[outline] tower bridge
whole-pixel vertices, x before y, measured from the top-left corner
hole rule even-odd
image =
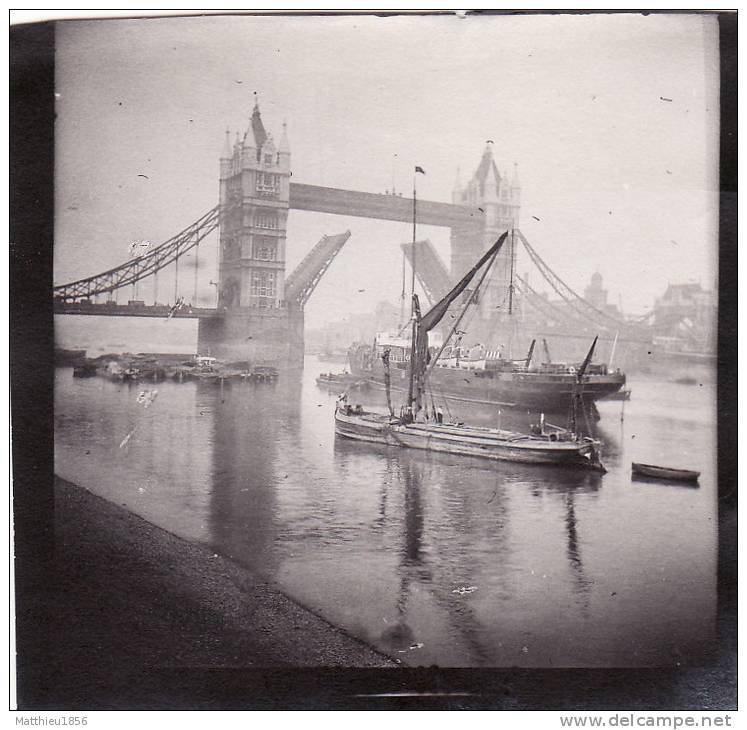
[[[54,288],[54,312],[58,314],[198,318],[198,349],[229,360],[254,360],[291,364],[302,364],[304,308],[325,272],[351,236],[350,231],[321,238],[289,276],[286,271],[286,234],[289,211],[300,210],[389,221],[412,222],[414,199],[392,194],[379,194],[291,182],[290,149],[285,123],[278,145],[265,129],[256,99],[247,130],[232,140],[227,130],[220,161],[219,204],[163,244],[110,270]],[[438,299],[505,230],[518,228],[521,192],[516,165],[511,176],[498,170],[489,142],[474,174],[463,186],[458,175],[450,203],[417,199],[417,223],[450,229],[450,261],[447,267],[428,240],[401,246],[412,266],[414,252],[419,280],[429,300]],[[577,296],[551,271],[518,230],[500,253],[475,311],[475,335],[491,330],[498,312],[516,289],[516,241],[522,241],[534,263],[577,315],[608,330],[619,324]],[[215,230],[219,231],[218,276],[215,308],[196,306],[200,243]],[[194,255],[194,297],[186,303],[179,282],[179,262],[186,254]],[[166,270],[173,271],[173,306],[158,304],[159,273],[163,283]],[[95,299],[131,287],[134,296],[126,306],[111,301],[95,304]],[[136,295],[143,279],[152,279],[154,304],[148,305]],[[170,302],[170,278],[166,283]]]
[[[413,198],[289,182],[291,154],[285,123],[279,143],[266,131],[256,99],[247,130],[231,139],[227,130],[220,161],[219,204],[167,242],[110,270],[54,288],[54,312],[58,314],[159,317],[171,311],[171,316],[198,318],[198,348],[228,359],[258,359],[300,364],[303,358],[303,309],[319,281],[350,236],[350,232],[322,238],[289,276],[286,271],[286,235],[289,210],[302,210],[391,221],[412,222]],[[489,144],[474,176],[464,188],[457,182],[451,203],[417,200],[417,223],[450,228],[451,271],[456,275],[467,269],[502,232],[518,221],[520,190],[515,172],[512,180],[498,172]],[[217,228],[219,235],[215,308],[197,307],[197,276],[200,242]],[[194,298],[184,305],[179,280],[179,260],[194,252]],[[173,270],[173,301],[183,305],[177,309],[158,303],[159,274],[163,293],[165,275]],[[154,304],[148,305],[136,295],[142,280],[152,281]],[[499,296],[511,264],[504,253],[493,299]],[[118,305],[110,298],[127,287],[132,287],[133,296],[128,305]],[[171,303],[171,280],[167,279],[165,299]],[[105,304],[94,301],[102,295],[110,299]]]

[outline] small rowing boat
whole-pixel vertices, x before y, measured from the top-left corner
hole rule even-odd
[[[693,482],[697,482],[701,472],[638,463],[632,462],[632,474],[636,476],[641,476],[650,478],[679,481]]]

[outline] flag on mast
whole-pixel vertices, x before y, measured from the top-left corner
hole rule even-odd
[[[420,173],[425,175],[426,174],[423,168],[419,166],[415,166],[415,173]]]

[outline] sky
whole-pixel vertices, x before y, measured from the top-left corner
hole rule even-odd
[[[611,301],[630,314],[647,311],[670,283],[696,281],[713,290],[717,274],[718,152],[718,31],[716,18],[691,15],[581,15],[468,17],[222,17],[73,21],[58,24],[56,56],[55,284],[95,274],[124,262],[134,239],[162,243],[218,203],[218,162],[226,129],[246,131],[256,90],[265,126],[278,140],[287,121],[293,181],[374,192],[411,189],[414,164],[427,170],[418,180],[418,198],[449,202],[458,167],[463,182],[472,175],[489,138],[501,172],[517,164],[522,186],[521,230],[552,269],[580,294],[595,271],[601,272]],[[352,235],[306,305],[307,327],[341,319],[345,312],[371,312],[380,300],[398,301],[401,288],[401,243],[410,239],[411,225],[291,210],[287,235],[287,274],[322,236],[350,230]],[[202,305],[214,303],[217,274],[217,235],[201,245],[198,284]],[[421,226],[417,238],[429,238],[448,262],[449,230]],[[521,253],[518,268],[537,289],[550,291]]]

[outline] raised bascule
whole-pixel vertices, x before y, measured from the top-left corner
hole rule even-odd
[[[198,351],[232,361],[249,361],[295,366],[303,363],[304,337],[304,307],[319,281],[350,236],[350,232],[322,237],[289,276],[286,271],[286,232],[290,209],[412,223],[414,200],[399,195],[362,192],[291,182],[291,152],[285,124],[278,144],[265,129],[256,97],[248,129],[231,141],[228,130],[220,159],[219,204],[171,239],[109,271],[54,288],[54,312],[58,314],[198,318]],[[450,228],[451,260],[447,270],[428,240],[415,243],[416,272],[427,297],[433,301],[507,229],[518,226],[521,193],[516,165],[511,176],[500,174],[493,158],[492,142],[487,144],[476,172],[464,186],[457,179],[451,203],[417,200],[417,224]],[[515,240],[499,256],[485,292],[480,298],[474,332],[486,331],[515,289]],[[200,242],[219,229],[219,258],[216,306],[212,308],[196,306]],[[193,299],[188,304],[179,284],[179,258],[193,251],[195,255]],[[173,304],[158,305],[159,271],[162,283],[166,267],[174,272]],[[153,281],[154,305],[147,305],[137,297],[139,282],[149,278]],[[133,296],[127,305],[117,305],[111,293],[132,286]],[[413,244],[401,245],[412,264]],[[110,297],[106,303],[94,303],[101,294]]]

